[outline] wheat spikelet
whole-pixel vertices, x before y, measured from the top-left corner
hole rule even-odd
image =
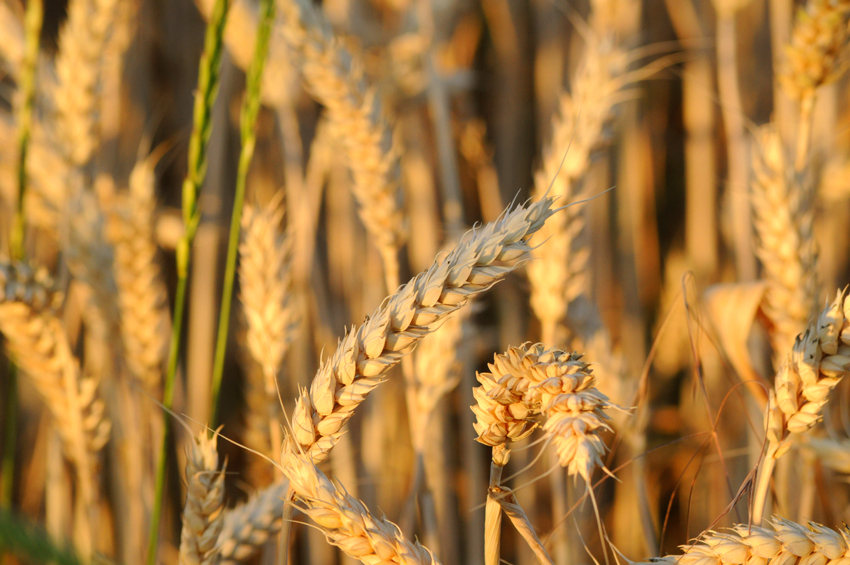
[[[624,85],[625,53],[594,38],[586,45],[582,61],[573,82],[572,92],[561,94],[558,114],[553,117],[552,141],[544,153],[542,166],[534,176],[534,193],[538,196],[548,192],[561,196],[568,202],[576,200],[582,193],[581,180],[588,170],[591,154],[603,139],[603,127],[610,118],[620,90]],[[531,252],[534,259],[527,268],[531,287],[531,306],[544,328],[554,328],[566,314],[568,304],[578,296],[587,293],[589,283],[587,269],[589,250],[581,238],[585,220],[578,209],[567,209],[566,213],[546,225],[541,232],[550,243]],[[552,340],[551,329],[546,329],[544,340]]]
[[[808,528],[775,515],[769,528],[743,524],[734,526],[729,532],[708,531],[698,538],[698,542],[692,545],[681,546],[683,554],[651,559],[640,564],[661,563],[669,565],[766,565],[770,563],[776,565],[846,565],[850,560],[848,545],[850,533],[845,525],[839,532],[810,521]]]
[[[553,213],[551,198],[547,197],[534,203],[518,207],[467,237],[450,253],[440,258],[425,272],[421,273],[388,298],[362,326],[347,333],[332,356],[322,364],[309,389],[303,390],[296,404],[292,422],[294,440],[318,462],[324,460],[342,433],[342,428],[365,397],[386,378],[386,373],[402,359],[421,338],[437,329],[448,315],[465,305],[471,297],[489,288],[517,267],[517,263],[528,256],[530,246],[527,241]]]
[[[224,468],[218,470],[218,453],[216,447],[218,430],[210,436],[206,430],[202,430],[187,450],[186,476],[187,482],[187,495],[183,513],[183,525],[179,553],[179,565],[205,565],[215,563],[218,555],[216,548],[223,522]]]
[[[605,454],[605,446],[598,434],[600,430],[611,429],[604,421],[610,418],[602,411],[612,406],[605,395],[594,387],[596,381],[589,366],[581,360],[581,355],[556,349],[548,349],[542,344],[525,344],[519,347],[512,347],[504,354],[495,356],[494,362],[488,365],[490,372],[476,374],[481,386],[472,390],[477,403],[471,407],[477,418],[474,426],[480,443],[499,449],[494,451],[494,460],[499,467],[507,463],[507,443],[525,438],[538,426],[538,418],[545,418],[543,429],[555,444],[559,462],[572,475],[580,475],[588,482],[595,467],[602,467],[601,455]]]
[[[320,11],[304,0],[278,0],[279,9],[284,19],[284,34],[291,48],[298,53],[302,61],[302,71],[307,88],[320,103],[327,107],[330,126],[345,149],[353,178],[353,190],[359,205],[359,213],[364,224],[383,256],[389,280],[397,280],[397,268],[395,254],[404,239],[401,214],[397,202],[397,168],[398,153],[395,148],[392,128],[387,122],[380,98],[374,88],[368,87],[363,77],[363,69],[358,57],[342,46],[334,36]]]
[[[788,351],[794,343],[794,338],[802,331],[817,305],[816,248],[813,232],[812,192],[795,183],[793,171],[787,166],[781,141],[776,130],[770,127],[763,127],[758,131],[757,138],[760,151],[756,151],[753,162],[754,176],[751,193],[754,213],[754,225],[758,236],[757,254],[764,266],[764,277],[768,285],[763,308],[773,325],[771,338],[776,355]]]
[[[101,70],[101,60],[108,42],[116,8],[116,0],[72,0],[69,4],[67,21],[60,34],[58,54],[55,65],[57,77],[53,99],[57,114],[56,124],[58,137],[62,144],[66,159],[74,166],[83,166],[90,160],[97,145],[98,102]]]
[[[298,500],[304,505],[300,509],[317,524],[330,544],[337,546],[346,554],[368,565],[379,563],[422,564],[438,565],[439,561],[425,548],[417,542],[409,542],[397,526],[390,521],[373,516],[364,505],[333,484],[316,466],[309,456],[298,451],[298,447],[289,438],[285,443],[282,455],[283,469]]]
[[[170,326],[167,308],[168,298],[157,257],[157,247],[154,239],[153,226],[155,206],[155,186],[154,161],[151,157],[138,161],[131,174],[128,193],[120,198],[112,209],[107,227],[108,235],[114,246],[114,278],[117,285],[123,343],[127,363],[134,377],[140,381],[151,394],[158,395],[162,379],[162,368]]]
[[[790,44],[786,46],[786,60],[778,78],[785,91],[793,98],[801,100],[812,97],[818,87],[836,80],[847,66],[847,52],[848,34],[847,15],[850,10],[850,3],[846,0],[809,0],[806,5],[798,10]]]
[[[289,486],[288,480],[282,480],[271,485],[245,503],[225,512],[221,531],[218,538],[220,565],[232,565],[247,559],[266,543],[281,527],[281,518]]]

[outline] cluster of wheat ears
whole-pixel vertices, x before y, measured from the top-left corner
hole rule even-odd
[[[201,19],[169,1],[68,0],[66,16],[42,0],[0,0],[0,331],[7,363],[2,370],[0,557],[4,563],[275,563],[456,564],[630,562],[696,565],[818,565],[850,563],[850,529],[825,527],[849,518],[850,444],[843,377],[850,369],[850,309],[846,273],[850,149],[841,145],[850,44],[850,2],[843,0],[600,0],[532,3],[405,0],[195,0]],[[198,68],[191,113],[163,108],[151,91],[181,92],[142,62],[157,42],[186,47],[178,15],[203,36],[203,45],[160,54],[161,66]],[[683,207],[664,211],[678,184],[685,186]],[[539,112],[543,154],[531,155],[533,132]],[[748,48],[772,69],[746,61]],[[770,116],[755,108],[771,99]],[[665,128],[682,135],[662,142]]]

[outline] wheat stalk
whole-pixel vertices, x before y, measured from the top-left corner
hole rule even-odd
[[[291,488],[302,505],[300,509],[311,518],[325,535],[329,543],[338,547],[346,554],[368,565],[379,563],[423,564],[438,565],[438,561],[433,554],[417,542],[409,542],[397,526],[387,520],[374,517],[363,504],[335,485],[318,469],[310,456],[298,450],[298,446],[288,438],[284,445],[282,456],[283,471],[289,480]]]
[[[763,309],[772,323],[770,334],[775,354],[780,355],[791,348],[798,333],[802,331],[817,305],[816,248],[813,231],[812,191],[798,185],[793,172],[787,165],[779,135],[773,127],[762,127],[757,132],[758,150],[754,152],[753,168],[754,174],[751,193],[754,215],[753,219],[757,235],[757,254],[763,265],[767,288]]]
[[[639,565],[657,564],[678,565],[742,565],[746,564],[821,565],[828,563],[843,563],[849,556],[850,533],[845,525],[839,532],[810,521],[807,527],[776,516],[772,520],[769,528],[740,524],[725,532],[709,531],[700,536],[695,544],[681,546],[683,554],[651,559],[640,563]]]
[[[219,471],[218,466],[218,453],[216,447],[218,430],[210,436],[205,428],[193,440],[186,452],[187,458],[186,467],[187,495],[183,513],[183,525],[178,559],[179,565],[210,565],[217,562],[217,544],[223,523],[224,467]]]
[[[796,340],[790,354],[782,362],[776,376],[774,388],[770,394],[765,416],[768,442],[767,451],[761,467],[754,505],[753,520],[756,524],[761,520],[770,478],[776,461],[790,449],[792,435],[806,432],[822,419],[821,412],[832,390],[850,369],[850,305],[846,301],[847,289],[838,292],[836,297]]]

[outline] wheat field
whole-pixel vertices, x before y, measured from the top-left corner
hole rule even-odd
[[[0,563],[19,564],[501,565],[850,565],[850,351],[850,3],[846,0],[207,0],[0,0]]]

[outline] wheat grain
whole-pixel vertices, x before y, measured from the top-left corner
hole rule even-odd
[[[187,495],[183,513],[183,525],[178,559],[180,565],[209,565],[217,562],[217,545],[223,522],[224,468],[218,469],[218,454],[216,446],[218,430],[210,436],[205,428],[195,437],[187,451],[186,473],[187,485]]]
[[[291,340],[295,324],[294,306],[291,297],[290,251],[287,239],[279,230],[283,214],[282,202],[278,200],[265,208],[246,205],[242,219],[242,241],[240,247],[239,277],[241,289],[240,296],[248,323],[247,346],[253,358],[263,369],[269,379],[273,379],[279,368]],[[268,382],[267,393],[276,398],[277,394],[273,383]]]
[[[847,289],[838,292],[836,297],[796,340],[790,354],[781,363],[775,379],[774,389],[770,391],[768,405],[765,411],[767,446],[767,452],[759,470],[759,482],[757,486],[752,520],[757,523],[762,519],[769,483],[776,460],[790,449],[792,435],[807,432],[821,420],[821,412],[832,390],[850,369],[850,306],[846,301]]]
[[[542,344],[525,345],[511,348],[504,354],[495,356],[494,362],[488,365],[490,372],[476,374],[481,385],[473,390],[477,403],[471,407],[478,419],[474,426],[480,442],[491,447],[507,448],[509,441],[517,441],[530,435],[538,425],[539,417],[545,418],[543,429],[555,444],[560,464],[572,475],[580,475],[588,482],[593,469],[602,466],[601,455],[605,453],[605,447],[598,433],[609,428],[605,421],[609,418],[602,411],[612,406],[605,395],[594,388],[595,379],[589,366],[581,360],[581,355],[547,347]],[[506,449],[494,450],[494,458],[502,467],[507,461]]]
[[[58,431],[63,439],[66,455],[75,465],[79,502],[83,510],[76,513],[75,540],[78,551],[85,556],[91,554],[95,519],[94,514],[97,496],[97,455],[110,437],[110,423],[104,412],[104,405],[98,394],[96,378],[82,376],[78,361],[74,356],[61,322],[55,313],[62,298],[52,288],[53,284],[43,270],[34,270],[20,263],[0,262],[0,330],[6,336],[8,349],[16,363],[30,378],[56,420]]]
[[[846,0],[808,0],[807,4],[798,10],[790,44],[786,46],[786,59],[778,77],[779,81],[789,96],[801,100],[812,97],[817,88],[837,79],[847,66],[847,50],[848,36],[847,15],[850,10],[850,3]]]

